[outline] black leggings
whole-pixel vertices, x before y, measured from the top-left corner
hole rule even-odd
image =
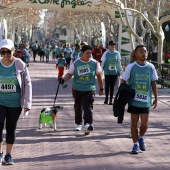
[[[6,143],[10,144],[14,144],[15,140],[15,132],[18,120],[21,113],[22,108],[20,107],[15,108],[9,107],[4,106],[0,105],[0,144],[3,140],[3,131],[5,120],[6,118]]]
[[[105,92],[106,98],[108,101],[109,90],[110,92],[110,100],[111,102],[113,98],[114,88],[115,83],[118,77],[118,75],[105,75]]]

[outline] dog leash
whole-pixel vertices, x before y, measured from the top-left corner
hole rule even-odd
[[[55,106],[56,99],[58,94],[60,83],[58,83],[58,85],[56,93],[54,102],[53,106]]]

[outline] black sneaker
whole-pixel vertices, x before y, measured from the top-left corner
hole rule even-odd
[[[0,165],[2,165],[3,157],[3,153],[4,152],[0,153]]]
[[[107,104],[108,106],[108,99],[105,99],[104,104]]]
[[[93,125],[91,125],[87,123],[86,123],[84,127],[85,131],[85,135],[88,135],[92,130],[93,132]]]
[[[13,165],[14,163],[14,162],[10,154],[9,153],[5,155],[4,159],[4,163],[7,165]]]

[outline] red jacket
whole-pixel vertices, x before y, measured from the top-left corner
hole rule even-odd
[[[102,50],[99,48],[95,48],[94,52],[93,53],[93,58],[98,61],[100,62],[100,60],[102,56]]]

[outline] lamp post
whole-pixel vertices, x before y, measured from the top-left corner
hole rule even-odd
[[[168,33],[170,29],[168,23],[165,27],[165,33],[166,31],[165,36],[166,43],[165,56],[166,54],[168,49],[167,44],[168,46],[167,41],[168,43],[167,38],[168,37],[167,34]]]

